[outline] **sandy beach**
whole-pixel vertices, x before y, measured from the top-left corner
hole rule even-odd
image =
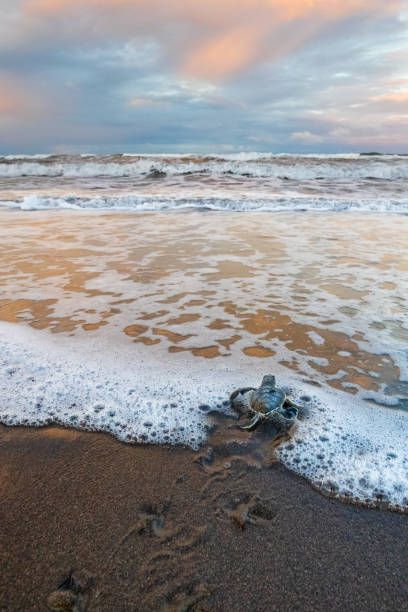
[[[121,444],[110,436],[59,429],[0,428],[1,467],[1,549],[0,606],[3,611],[48,610],[47,602],[57,602],[55,590],[71,577],[71,606],[57,609],[136,611],[182,610],[214,612],[288,610],[388,611],[408,609],[408,595],[405,571],[408,524],[405,515],[353,506],[323,497],[304,480],[271,459],[268,466],[258,467],[247,458],[238,458],[234,426],[229,439],[224,435],[228,424],[219,422],[209,445],[199,453],[180,447]]]
[[[26,212],[3,210],[0,285],[1,400],[0,458],[1,610],[111,610],[220,612],[286,610],[408,610],[408,596],[405,573],[408,524],[404,509],[404,423],[407,392],[404,371],[403,285],[408,264],[402,253],[408,231],[406,217],[369,215],[241,215],[199,212],[100,215],[67,211]],[[228,393],[241,384],[259,384],[262,375],[272,370],[304,407],[298,423],[288,437],[274,441],[276,431],[267,424],[250,433],[239,430],[236,414],[228,408]],[[376,229],[382,223],[381,240]]]

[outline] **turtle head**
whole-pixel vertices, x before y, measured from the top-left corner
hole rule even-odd
[[[275,388],[276,384],[276,380],[274,375],[265,375],[263,378],[261,387],[262,386],[266,386],[270,387]]]

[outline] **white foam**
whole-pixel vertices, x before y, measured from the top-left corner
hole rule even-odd
[[[0,177],[44,176],[65,177],[73,178],[110,176],[115,177],[135,177],[148,174],[152,171],[174,175],[205,173],[216,176],[228,174],[244,176],[301,180],[327,179],[336,180],[355,180],[368,178],[372,179],[393,180],[408,179],[408,158],[393,156],[384,157],[332,156],[291,156],[285,155],[277,156],[265,154],[246,153],[227,156],[140,156],[136,157],[122,156],[93,157],[91,161],[86,161],[87,157],[73,156],[50,156],[45,163],[38,157],[27,158],[19,157],[0,159]]]
[[[319,346],[324,344],[325,343],[325,339],[320,336],[319,334],[314,331],[308,331],[307,334],[315,344]]]
[[[5,156],[0,156],[0,163],[4,160],[10,161],[19,160],[30,160],[47,159],[52,157],[52,154],[35,154],[31,155],[25,154],[13,154],[15,155],[10,154]]]
[[[47,196],[34,193],[21,198],[0,200],[0,206],[15,208],[23,210],[51,210],[55,209],[100,210],[146,212],[180,210],[189,208],[194,209],[207,209],[217,211],[244,212],[330,211],[335,212],[349,211],[360,212],[375,212],[406,213],[408,209],[408,199],[373,198],[369,199],[333,197],[328,196],[312,197],[300,193],[291,197],[280,194],[252,198],[222,197],[204,197],[200,195],[161,196],[145,194],[108,195],[88,197],[81,195]]]
[[[307,419],[299,422],[291,440],[282,444],[277,451],[278,457],[290,469],[310,480],[316,486],[330,495],[365,503],[372,506],[386,504],[395,509],[408,511],[408,455],[407,451],[408,413],[398,410],[387,409],[355,400],[350,396],[345,394],[319,390],[311,404]]]
[[[206,437],[204,411],[197,407],[205,403],[218,404],[217,390],[206,381],[201,385],[194,376],[188,378],[175,369],[159,368],[143,362],[139,355],[133,355],[132,365],[113,350],[91,351],[60,339],[57,344],[49,335],[36,334],[16,326],[0,323],[0,420],[7,425],[29,425],[38,426],[55,423],[71,427],[93,431],[105,431],[126,442],[142,442],[184,444],[196,448]]]
[[[63,338],[11,324],[0,323],[0,420],[7,425],[44,425],[55,423],[75,428],[107,432],[126,442],[141,442],[183,444],[196,448],[206,439],[206,413],[209,409],[228,410],[223,404],[233,389],[244,384],[257,385],[265,372],[249,360],[228,366],[200,361],[194,364],[187,358],[173,355],[171,361],[154,361],[154,354],[141,347],[113,345],[108,336],[104,345],[81,344],[78,339]],[[302,475],[330,494],[373,505],[386,502],[394,509],[406,510],[408,493],[408,458],[406,442],[408,427],[408,413],[372,405],[355,399],[345,393],[312,388],[280,366],[274,366],[280,384],[289,386],[292,394],[300,404],[307,407],[307,417],[299,422],[290,441],[280,446],[278,456],[288,468]]]
[[[314,211],[361,211],[406,213],[408,209],[408,157],[398,156],[363,157],[357,155],[327,156],[297,156],[250,153],[219,156],[167,155],[114,155],[102,156],[80,155],[52,155],[43,160],[35,156],[12,159],[0,158],[1,204],[26,210],[69,208],[78,209],[147,211],[171,210],[189,207],[225,211],[264,211],[273,212],[307,210]]]

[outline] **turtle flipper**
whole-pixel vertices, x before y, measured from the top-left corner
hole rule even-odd
[[[247,387],[238,389],[231,394],[230,399],[230,406],[240,414],[252,414],[251,405],[250,407],[252,394],[254,393],[254,389]]]
[[[297,404],[292,400],[286,396],[285,403],[287,403],[291,406],[298,409],[301,409],[301,406]]]
[[[259,413],[256,413],[250,422],[246,425],[243,425],[239,427],[242,428],[240,429],[249,431],[255,428],[259,421],[262,420],[263,417],[264,416]]]
[[[255,390],[255,388],[251,387],[243,387],[245,388],[240,388],[234,391],[230,396],[230,401],[233,402],[237,397],[237,396],[241,394],[242,395],[248,392],[248,391]]]

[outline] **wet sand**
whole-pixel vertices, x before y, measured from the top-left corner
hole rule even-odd
[[[408,388],[400,369],[406,365],[400,349],[408,340],[408,331],[405,324],[408,260],[406,254],[408,217],[394,215],[292,213],[276,215],[265,213],[246,214],[187,211],[180,213],[111,214],[71,211],[17,211],[0,209],[0,321],[22,324],[57,335],[90,339],[110,336],[112,342],[133,345],[135,356],[146,347],[161,362],[185,357],[204,362],[218,360],[223,368],[230,361],[246,363],[278,363],[302,376],[314,379],[351,394],[368,392],[379,401],[395,395],[405,404]]]
[[[199,453],[180,447],[121,444],[108,435],[60,429],[0,428],[0,550],[2,570],[0,574],[0,610],[5,611],[48,610],[47,603],[70,599],[72,605],[53,609],[109,611],[135,610],[140,611],[178,610],[202,612],[293,610],[408,610],[406,573],[408,530],[407,516],[349,505],[319,495],[309,484],[274,461],[272,446],[263,432],[251,447],[245,444],[233,421],[216,418],[211,440]]]
[[[213,415],[214,428],[207,444],[198,452],[175,446],[122,444],[111,436],[52,427],[43,429],[0,427],[0,611],[45,610],[53,603],[55,609],[156,612],[162,610],[207,612],[291,610],[408,610],[406,575],[408,528],[407,516],[379,509],[372,510],[326,498],[276,460],[270,434],[266,429],[249,434],[238,431],[234,419]],[[0,321],[31,328],[60,342],[105,344],[133,351],[132,364],[148,355],[159,364],[196,362],[206,373],[210,367],[227,369],[246,368],[249,380],[255,367],[271,371],[281,366],[319,386],[325,384],[353,395],[367,390],[381,398],[398,397],[406,407],[407,385],[401,374],[401,348],[408,337],[402,316],[407,312],[406,290],[408,218],[355,215],[351,224],[348,215],[217,215],[217,233],[213,231],[215,217],[196,212],[171,215],[93,215],[89,213],[0,211]]]

